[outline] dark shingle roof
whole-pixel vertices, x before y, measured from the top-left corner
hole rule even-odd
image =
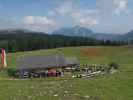
[[[46,55],[48,56],[41,55],[27,56],[21,56],[17,57],[17,68],[20,69],[24,69],[39,68],[45,68],[60,67],[65,67],[63,66],[78,64],[78,60],[75,58],[65,58],[63,54],[59,53],[55,53],[57,54]]]

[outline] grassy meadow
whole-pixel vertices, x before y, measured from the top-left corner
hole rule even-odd
[[[8,56],[8,67],[16,67],[16,62],[15,60],[17,56],[24,55],[46,55],[52,53],[58,52],[59,51],[64,53],[66,57],[77,57],[79,60],[81,64],[107,64],[111,62],[115,62],[119,64],[120,64],[120,68],[118,72],[116,73],[104,76],[100,76],[89,78],[81,78],[77,79],[77,78],[66,77],[50,78],[38,79],[18,80],[14,80],[8,77],[6,73],[4,71],[0,73],[0,100],[133,100],[133,48],[123,47],[69,47],[67,48],[61,48],[45,50],[31,51],[25,52],[9,53]]]

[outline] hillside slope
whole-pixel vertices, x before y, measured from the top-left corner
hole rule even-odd
[[[78,79],[69,77],[69,78],[65,77],[37,79],[21,80],[17,80],[7,79],[6,82],[3,75],[2,77],[2,72],[0,72],[0,81],[1,79],[0,86],[1,89],[0,94],[0,99],[3,100],[38,100],[45,100],[43,99],[50,100],[81,100],[132,100],[133,98],[133,94],[132,96],[133,90],[133,73],[132,75],[133,69],[133,52],[132,54],[133,48],[121,47],[79,47],[73,48],[75,47],[70,47],[68,48],[61,48],[44,50],[25,52],[9,53],[8,56],[8,67],[16,67],[15,60],[17,56],[24,55],[45,55],[59,51],[64,53],[66,57],[67,56],[76,57],[80,60],[81,64],[87,64],[85,63],[92,64],[106,64],[112,61],[114,61],[121,65],[120,66],[119,72],[116,73],[111,75],[100,76],[91,78],[80,78]]]

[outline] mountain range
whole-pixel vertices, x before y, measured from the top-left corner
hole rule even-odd
[[[124,34],[115,34],[111,33],[113,34],[109,33],[111,34],[107,33],[99,33],[95,32],[90,29],[84,27],[78,26],[73,26],[75,27],[61,28],[59,29],[54,31],[54,32],[51,33],[51,35],[59,35],[70,36],[74,37],[72,36],[81,37],[87,37],[94,38],[100,40],[116,40],[120,41],[118,40],[123,40],[127,41],[128,39],[132,39],[133,37],[133,30]],[[45,34],[50,34],[48,33],[42,32],[38,32],[22,29],[14,29],[10,30],[12,29],[9,29],[5,30],[0,30],[0,34],[14,34],[19,33],[17,34],[29,33],[40,34],[38,33]]]
[[[79,26],[75,26],[73,27],[65,28],[61,28],[53,32],[52,34],[56,34],[68,36],[75,36],[86,37],[90,37],[95,38],[100,40],[104,40],[102,39],[107,40],[128,40],[129,38],[133,38],[133,31],[127,32],[129,33],[121,34],[113,34],[109,33],[111,34],[107,33],[109,34],[105,33],[98,33],[94,32],[91,30],[87,28]]]

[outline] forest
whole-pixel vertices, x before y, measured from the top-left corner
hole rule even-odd
[[[100,45],[107,46],[118,46],[128,44],[124,41],[102,40],[98,40],[93,38],[87,37],[68,36],[58,35],[49,34],[40,32],[30,32],[21,30],[18,30],[14,31],[0,31],[0,48],[2,48],[6,49],[7,52],[11,52],[24,51],[30,51],[34,50],[45,49],[61,47],[67,47],[74,46],[72,47],[79,46],[96,46]]]

